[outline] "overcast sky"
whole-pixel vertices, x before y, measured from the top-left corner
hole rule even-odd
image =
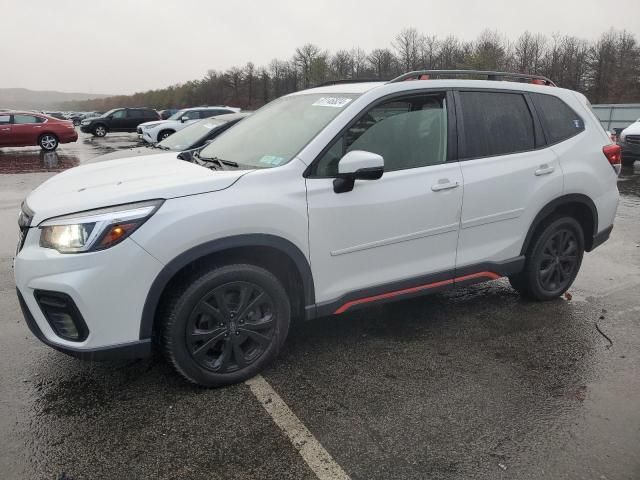
[[[550,34],[557,32],[593,39],[610,28],[625,29],[640,37],[640,0],[455,0],[451,1],[405,0],[326,0],[315,2],[300,0],[112,0],[104,1],[66,0],[0,0],[0,87],[21,87],[33,89],[116,94],[147,90],[202,77],[210,69],[222,69],[252,61],[257,65],[266,65],[273,58],[289,59],[297,46],[311,42],[331,51],[359,46],[366,50],[389,46],[392,39],[404,27],[414,27],[423,32],[443,37],[452,33],[462,39],[474,39],[483,29],[497,29],[513,40],[525,30]]]

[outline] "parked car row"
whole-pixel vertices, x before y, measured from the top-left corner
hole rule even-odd
[[[190,124],[176,133],[155,144],[113,152],[96,157],[86,163],[92,163],[123,158],[145,156],[166,152],[170,152],[182,160],[193,161],[195,154],[222,133],[250,114],[250,112],[243,112],[221,115],[200,120]]]
[[[239,112],[240,108],[228,107],[199,107],[182,109],[178,111],[166,120],[145,122],[137,126],[137,133],[145,142],[153,144],[161,141],[190,124],[198,120],[215,116]]]

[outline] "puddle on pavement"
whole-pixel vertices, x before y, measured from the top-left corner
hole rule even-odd
[[[81,134],[77,142],[61,145],[56,151],[46,152],[37,147],[5,148],[0,149],[0,174],[16,174],[46,172],[60,172],[79,165],[97,156],[118,150],[131,148],[142,145],[135,134],[119,134],[115,133],[103,138],[95,138],[90,135]]]

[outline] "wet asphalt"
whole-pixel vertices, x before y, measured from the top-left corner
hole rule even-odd
[[[523,302],[503,279],[450,292],[294,325],[281,356],[263,375],[351,479],[639,479],[640,470],[640,169],[625,168],[619,182],[622,198],[611,240],[585,258],[580,275],[567,298],[543,304]],[[0,149],[0,477],[4,479],[314,479],[313,473],[245,384],[210,391],[187,385],[159,358],[127,362],[90,363],[70,358],[39,343],[28,330],[19,311],[11,268],[17,233],[16,220],[19,203],[29,191],[50,176],[105,152],[138,145],[135,135],[113,134],[99,140],[83,134],[76,144],[62,145],[55,154],[42,154],[35,148]]]

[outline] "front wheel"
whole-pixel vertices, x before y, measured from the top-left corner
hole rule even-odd
[[[157,141],[160,142],[172,135],[175,132],[171,130],[163,130],[158,134]]]
[[[52,134],[43,134],[39,139],[39,144],[42,150],[49,151],[54,151],[58,146],[58,140],[56,136]]]
[[[280,347],[287,335],[290,318],[290,304],[286,292],[277,278],[265,269],[251,265],[239,264],[221,267],[199,273],[186,280],[173,291],[163,310],[161,344],[166,357],[183,377],[196,384],[209,387],[238,383],[255,375],[277,356]]]
[[[93,135],[97,137],[102,137],[106,136],[107,132],[107,130],[105,126],[103,125],[98,125],[94,128],[93,132]]]
[[[539,301],[546,301],[559,297],[567,291],[574,281],[580,268],[584,252],[584,235],[581,225],[572,217],[559,216],[548,221],[533,240],[526,255],[525,267],[523,271],[508,278],[513,287],[527,298]]]

